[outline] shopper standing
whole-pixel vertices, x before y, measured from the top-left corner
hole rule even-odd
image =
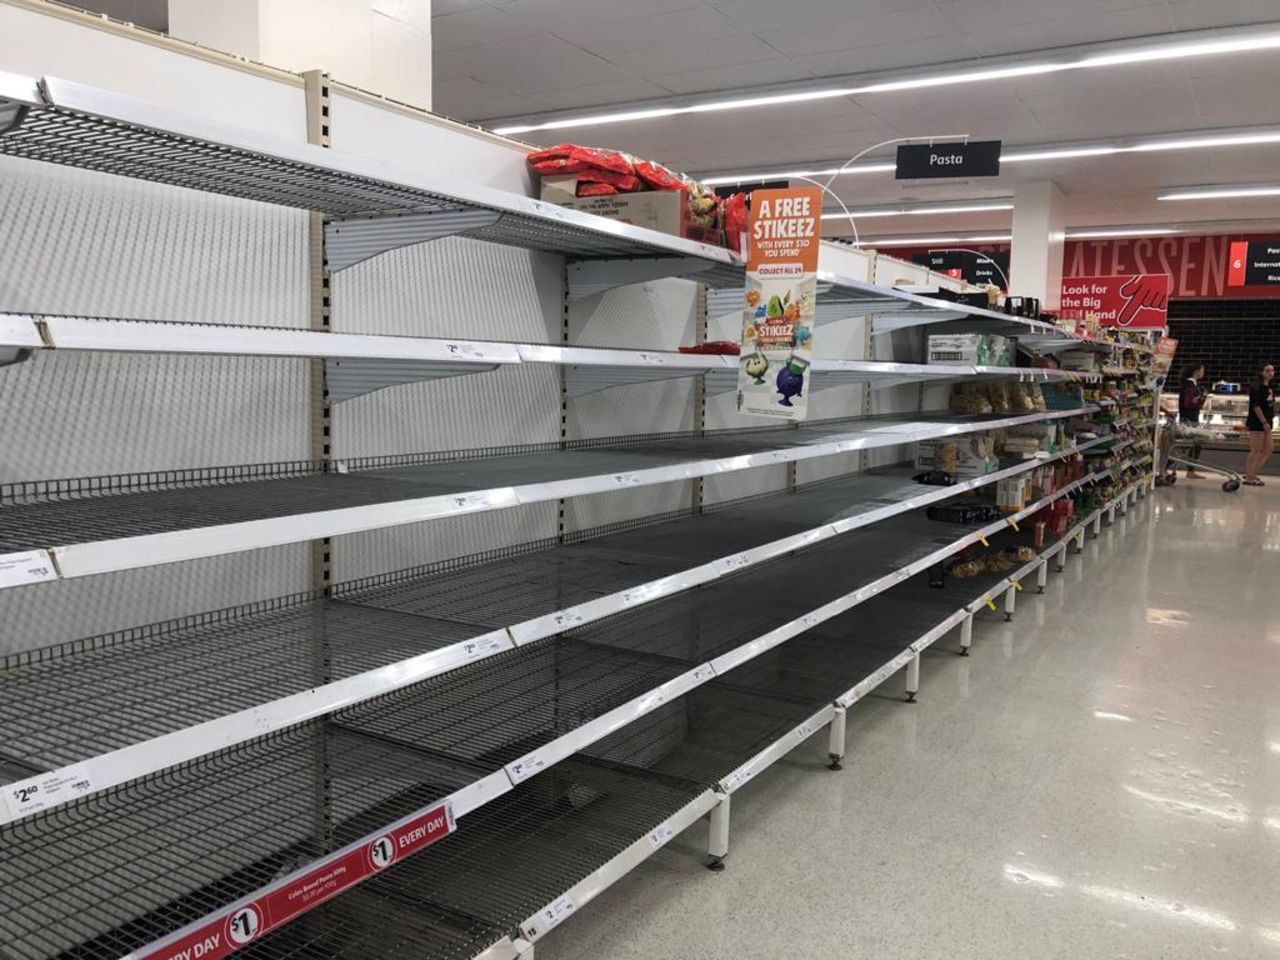
[[[1266,363],[1252,383],[1249,395],[1249,409],[1246,424],[1250,438],[1250,451],[1246,465],[1244,484],[1252,486],[1264,486],[1258,475],[1273,451],[1273,425],[1275,414],[1275,399],[1272,384],[1275,374],[1274,364]]]
[[[1201,413],[1205,398],[1205,392],[1202,386],[1205,374],[1204,365],[1198,361],[1184,366],[1182,383],[1179,395],[1178,416],[1179,422],[1194,428],[1199,425]],[[1203,450],[1202,444],[1196,443],[1191,446],[1189,459],[1194,463],[1200,460]],[[1201,476],[1193,465],[1188,467],[1186,475],[1190,479]]]

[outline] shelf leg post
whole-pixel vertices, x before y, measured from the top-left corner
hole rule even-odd
[[[972,640],[974,620],[974,613],[969,613],[961,623],[960,638],[960,656],[968,656],[972,644]]]
[[[1100,511],[1094,518],[1092,526],[1092,535],[1095,539],[1100,536],[1102,523],[1102,512]]]
[[[730,794],[717,794],[720,802],[712,809],[709,819],[708,859],[707,868],[718,873],[724,869],[723,859],[728,852],[731,799]]]
[[[834,714],[829,726],[829,769],[835,771],[841,770],[846,748],[847,716],[847,708],[837,705],[834,710]]]
[[[1004,598],[1004,613],[1005,621],[1008,622],[1012,620],[1016,611],[1016,588],[1011,585],[1006,590]]]
[[[1065,563],[1067,552],[1067,546],[1064,544],[1057,552],[1056,557],[1055,572],[1061,573],[1065,571]]]
[[[1082,529],[1074,536],[1075,544],[1074,553],[1079,554],[1083,552],[1085,535],[1085,531]]]
[[[908,663],[906,669],[906,703],[915,703],[920,684],[920,667],[921,655],[917,652]]]
[[[1047,585],[1048,577],[1048,564],[1047,560],[1041,563],[1037,569],[1037,593],[1043,594]]]

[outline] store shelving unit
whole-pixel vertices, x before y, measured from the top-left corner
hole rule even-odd
[[[257,956],[527,957],[538,939],[693,822],[709,815],[712,865],[727,855],[730,796],[795,746],[827,727],[833,766],[843,758],[846,710],[900,669],[914,697],[922,652],[957,626],[967,651],[975,613],[1001,596],[1010,617],[1022,579],[1037,574],[1146,489],[1138,455],[1110,464],[995,522],[965,527],[926,520],[923,509],[1092,448],[1133,446],[1104,435],[951,487],[921,487],[903,467],[860,472],[770,493],[538,542],[7,656],[0,660],[0,844],[0,925],[7,959],[180,957],[194,942]],[[11,483],[0,491],[0,587],[60,590],[57,582],[493,511],[708,478],[1016,426],[1062,422],[1074,430],[1099,411],[1093,407],[972,417],[931,410],[847,417],[786,427],[614,436],[504,447]],[[337,272],[393,250],[451,236],[563,255],[567,301],[673,276],[733,291],[742,284],[742,261],[730,252],[466,183],[448,183],[353,156],[214,124],[61,80],[0,74],[0,154],[324,213],[327,266]],[[731,390],[738,359],[667,351],[390,336],[50,314],[0,314],[0,346],[28,351],[322,358],[333,403],[404,383],[538,363],[559,368],[564,402],[628,384],[702,375],[705,395]],[[1081,345],[1056,327],[828,273],[821,278],[822,319],[874,316],[873,333],[930,329],[1015,335],[1038,353]],[[942,565],[963,551],[1021,541],[1019,522],[1058,500],[1105,481],[1118,484],[1115,496],[1015,570],[937,589]],[[975,379],[1078,380],[1060,372],[836,358],[815,361],[813,388],[862,383],[874,390]],[[441,836],[416,855],[429,821]]]

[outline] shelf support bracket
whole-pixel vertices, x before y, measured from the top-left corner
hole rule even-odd
[[[1047,585],[1048,579],[1048,564],[1047,560],[1039,565],[1037,569],[1037,593],[1043,594]]]
[[[569,300],[580,300],[618,287],[673,277],[697,279],[696,275],[711,268],[713,264],[709,261],[688,257],[656,257],[637,259],[608,259],[575,261],[567,264],[567,295]]]
[[[335,273],[389,251],[446,237],[468,233],[494,226],[503,217],[499,211],[480,209],[459,210],[446,209],[380,217],[357,217],[332,220],[325,225],[326,247],[329,269]]]

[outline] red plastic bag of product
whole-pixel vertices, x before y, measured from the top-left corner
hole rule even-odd
[[[553,160],[564,160],[573,161],[622,174],[629,174],[633,173],[630,161],[621,152],[587,147],[575,144],[565,143],[541,151],[537,151],[528,155],[527,162],[536,169],[537,164]]]
[[[747,228],[746,193],[738,192],[725,200],[722,211],[722,222],[729,248],[737,252],[743,252],[740,248],[742,236]]]
[[[634,172],[643,182],[653,189],[664,190],[681,190],[686,188],[686,183],[662,165],[646,160],[635,160],[634,165]]]
[[[617,188],[611,184],[603,183],[590,182],[583,180],[579,180],[576,187],[576,196],[580,198],[588,197],[616,195],[619,192]]]
[[[561,159],[554,159],[539,162],[530,166],[541,175],[577,175],[580,180],[611,184],[620,192],[634,192],[640,190],[642,185],[638,178],[630,174],[621,174],[614,171],[597,167],[579,160]]]
[[[740,355],[741,348],[739,343],[732,341],[709,341],[689,346],[682,346],[678,347],[679,352],[687,354]]]

